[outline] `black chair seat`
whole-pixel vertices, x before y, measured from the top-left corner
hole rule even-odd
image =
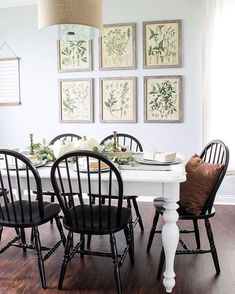
[[[155,208],[159,214],[163,215],[163,214],[165,210],[164,206],[163,208],[164,202],[164,198],[162,197],[158,197],[154,199],[153,202]],[[177,211],[179,215],[179,219],[182,216],[187,216],[191,217],[195,216],[189,213],[178,203],[179,207],[177,210]]]
[[[6,207],[4,207],[3,206],[1,215],[3,214],[5,219],[4,221],[1,217],[0,220],[0,225],[2,225],[8,227],[25,227],[23,228],[32,227],[33,225],[37,226],[43,224],[47,222],[54,217],[60,212],[60,205],[58,204],[47,202],[43,202],[44,212],[44,217],[42,218],[40,217],[38,207],[38,202],[36,201],[31,202],[32,213],[32,217],[30,220],[30,213],[29,202],[23,200],[20,204],[20,201],[15,201],[14,204],[17,219],[16,221],[12,220],[14,219],[13,205],[10,203],[7,207],[9,215],[11,215],[11,220],[10,222],[7,218],[7,214]],[[22,216],[21,212],[23,208],[24,213],[23,215],[24,219],[22,221],[21,214]]]
[[[87,234],[100,235],[108,234],[117,232],[123,229],[131,220],[131,210],[128,208],[122,207],[121,214],[120,225],[117,226],[116,216],[117,214],[117,207],[113,207],[109,208],[108,206],[104,206],[100,207],[97,205],[93,205],[91,209],[89,205],[85,205],[83,208],[79,205],[80,206],[76,206],[74,210],[72,208],[70,211],[72,218],[72,224],[65,216],[63,222],[66,229],[71,229],[75,232]],[[83,224],[83,218],[84,217],[85,221]]]
[[[206,214],[202,214],[198,216],[190,213],[185,210],[183,206],[180,205],[180,203],[178,203],[179,207],[177,210],[177,211],[179,215],[179,220],[185,220],[202,219],[209,218],[215,215],[215,209],[214,206],[209,214],[208,210]],[[163,207],[164,203],[164,201],[162,197],[159,197],[154,199],[154,206],[156,210],[159,214],[163,215],[165,208]]]

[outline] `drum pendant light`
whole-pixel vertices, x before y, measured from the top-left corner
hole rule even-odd
[[[88,40],[92,39],[97,38],[101,35],[103,26],[103,0],[38,0],[38,29],[41,34],[58,40],[63,40],[67,41],[76,40]]]

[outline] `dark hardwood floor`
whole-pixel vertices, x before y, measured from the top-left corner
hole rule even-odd
[[[33,251],[29,251],[24,255],[21,249],[12,247],[4,253],[0,255],[0,294],[27,293],[43,293],[47,294],[66,293],[81,293],[85,294],[116,293],[115,284],[111,259],[107,258],[86,256],[83,261],[78,254],[69,263],[64,282],[64,290],[58,292],[57,287],[60,266],[63,254],[62,245],[45,263],[48,290],[42,290],[40,283],[36,257]],[[216,206],[216,215],[212,220],[212,226],[214,230],[214,235],[217,246],[221,268],[221,274],[216,278],[213,262],[210,254],[200,255],[176,256],[175,262],[176,284],[172,293],[177,294],[228,294],[235,293],[235,206]],[[155,237],[150,254],[146,254],[146,247],[154,210],[151,203],[140,203],[140,209],[144,220],[145,232],[141,233],[138,226],[135,231],[135,265],[131,267],[128,256],[121,269],[123,289],[123,293],[134,294],[148,294],[165,293],[161,280],[156,280],[156,273],[161,246],[161,240],[159,235]],[[40,229],[42,244],[49,244],[54,240],[56,240],[58,235],[54,224],[47,224]],[[108,238],[104,237],[92,238],[92,247],[98,249],[109,249]],[[3,234],[2,243],[6,242],[7,238],[15,234],[14,230],[5,228]],[[202,240],[202,245],[209,246],[205,238],[205,234],[203,229]],[[118,243],[121,246],[124,240],[122,234]],[[27,237],[31,235],[27,230]]]

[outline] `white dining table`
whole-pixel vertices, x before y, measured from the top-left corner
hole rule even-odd
[[[186,181],[185,167],[183,163],[169,165],[165,168],[159,168],[159,170],[150,170],[120,169],[124,187],[124,195],[136,195],[148,197],[157,196],[164,198],[164,205],[165,211],[163,215],[164,223],[161,236],[165,255],[165,267],[163,283],[167,293],[171,293],[175,283],[174,261],[176,249],[177,249],[179,238],[179,230],[177,224],[178,218],[177,207],[178,209],[179,192],[180,182]],[[39,167],[38,169],[42,182],[43,190],[53,191],[50,178],[50,166]],[[72,172],[71,170],[71,178],[73,178]],[[74,171],[74,179],[76,174]],[[26,174],[23,172],[22,176]]]

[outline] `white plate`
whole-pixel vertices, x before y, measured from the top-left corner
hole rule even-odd
[[[98,173],[100,171],[98,169],[93,169],[95,168],[91,169],[90,167],[90,173]],[[79,169],[81,173],[87,173],[87,169],[86,168],[82,168],[80,167]],[[109,166],[108,168],[104,168],[100,170],[102,172],[108,172],[110,170]],[[76,169],[73,170],[78,171]]]
[[[136,160],[135,158],[136,162],[143,164],[152,165],[168,165],[181,163],[183,161],[179,158],[177,158],[171,161],[166,161],[162,162],[154,160],[142,159],[136,158]]]
[[[47,161],[48,160],[45,160],[41,161],[35,164],[32,165],[37,168],[44,166],[45,164],[46,166]],[[16,170],[16,166],[14,165],[8,164],[9,170]],[[26,169],[25,166],[22,166],[17,169],[19,170],[24,170]],[[7,167],[3,168],[6,169],[6,168]]]

